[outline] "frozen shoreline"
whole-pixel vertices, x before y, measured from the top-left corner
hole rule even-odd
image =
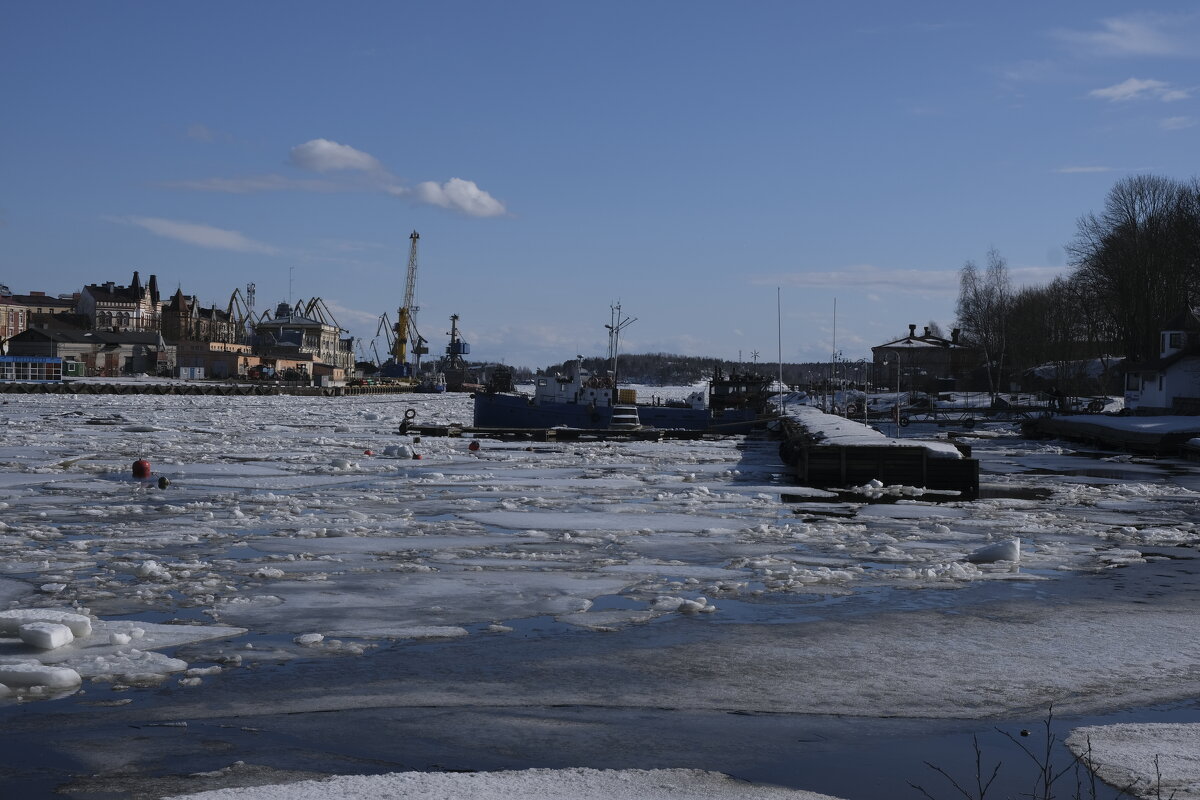
[[[462,440],[424,439],[419,461],[382,457],[406,408],[416,404],[423,422],[460,421],[465,397],[263,398],[55,398],[12,398],[0,412],[0,502],[7,505],[0,535],[0,599],[5,607],[73,608],[91,613],[97,632],[129,619],[200,635],[200,622],[226,638],[169,643],[156,669],[131,677],[114,644],[101,653],[73,643],[40,655],[3,640],[0,656],[88,666],[83,694],[52,702],[0,701],[0,714],[21,708],[27,735],[46,741],[56,706],[70,704],[79,723],[99,728],[185,720],[220,731],[242,719],[277,729],[291,715],[325,718],[375,709],[509,715],[527,708],[603,708],[630,714],[668,707],[680,715],[845,715],[964,719],[1035,715],[1051,702],[1063,713],[1089,713],[1195,696],[1200,643],[1182,611],[1182,572],[1137,602],[1104,586],[1125,565],[1162,564],[1155,552],[1195,547],[1196,476],[1182,464],[1174,473],[1130,458],[1084,461],[1056,444],[1025,442],[998,428],[978,443],[993,496],[973,503],[928,503],[907,489],[895,503],[848,502],[780,482],[774,443],[735,439],[685,443],[485,443],[473,454]],[[970,552],[1020,537],[1021,563],[972,564]],[[147,456],[168,488],[130,478],[129,464]],[[129,762],[146,768],[169,755],[134,750]],[[1076,583],[1096,587],[1084,596],[1058,596]],[[710,766],[672,759],[638,766]],[[63,752],[80,755],[82,743],[63,742]],[[782,504],[784,492],[814,501]]]

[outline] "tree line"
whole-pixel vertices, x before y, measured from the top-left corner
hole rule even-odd
[[[780,372],[778,364],[761,362],[738,362],[707,357],[660,353],[644,354],[621,354],[616,365],[620,382],[664,386],[684,386],[711,379],[716,369],[728,376],[733,373],[752,373],[777,378]],[[783,368],[784,383],[792,386],[809,384],[814,377],[821,380],[831,367],[828,363],[784,363]],[[582,360],[583,368],[593,374],[604,374],[611,368],[608,359],[603,357],[589,357]],[[539,372],[551,375],[565,372],[568,361],[548,366]]]
[[[1157,357],[1161,324],[1181,310],[1195,306],[1200,298],[1200,180],[1182,181],[1142,174],[1118,181],[1109,191],[1102,210],[1085,214],[1078,220],[1076,234],[1067,247],[1071,272],[1044,285],[1012,289],[1005,259],[993,248],[982,267],[968,260],[961,269],[956,325],[962,330],[963,342],[978,348],[989,388],[999,392],[1032,368],[1049,364],[1065,390],[1101,391],[1083,365],[1089,361],[1113,362],[1121,358],[1134,362]]]

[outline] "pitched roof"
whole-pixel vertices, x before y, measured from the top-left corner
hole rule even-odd
[[[159,336],[158,332],[138,331],[108,331],[86,330],[60,327],[46,329],[36,328],[28,329],[11,338],[19,340],[42,339],[63,343],[115,345],[128,344],[137,344],[157,346]]]
[[[1200,331],[1200,317],[1198,317],[1196,309],[1189,308],[1185,308],[1167,321],[1160,329],[1164,331]]]

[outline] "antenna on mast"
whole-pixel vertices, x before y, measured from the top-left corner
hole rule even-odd
[[[617,358],[620,332],[637,320],[633,318],[622,318],[620,300],[610,306],[611,316],[611,323],[604,326],[609,332],[609,359],[611,376],[615,387],[617,376]]]

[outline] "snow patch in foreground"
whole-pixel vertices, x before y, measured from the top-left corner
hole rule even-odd
[[[1075,729],[1065,742],[1074,754],[1094,762],[1096,773],[1111,786],[1129,787],[1135,796],[1143,798],[1173,797],[1177,800],[1195,800],[1200,797],[1200,724],[1127,723],[1102,726],[1092,726]]]
[[[338,776],[330,779],[269,786],[222,789],[173,797],[166,800],[229,800],[250,798],[300,800],[370,800],[444,797],[459,800],[502,800],[506,798],[571,798],[575,800],[671,800],[685,798],[692,800],[838,800],[828,795],[739,781],[721,773],[686,769],[656,770],[601,770],[577,768],[560,770],[534,769],[521,771],[466,773],[396,773],[373,776]]]

